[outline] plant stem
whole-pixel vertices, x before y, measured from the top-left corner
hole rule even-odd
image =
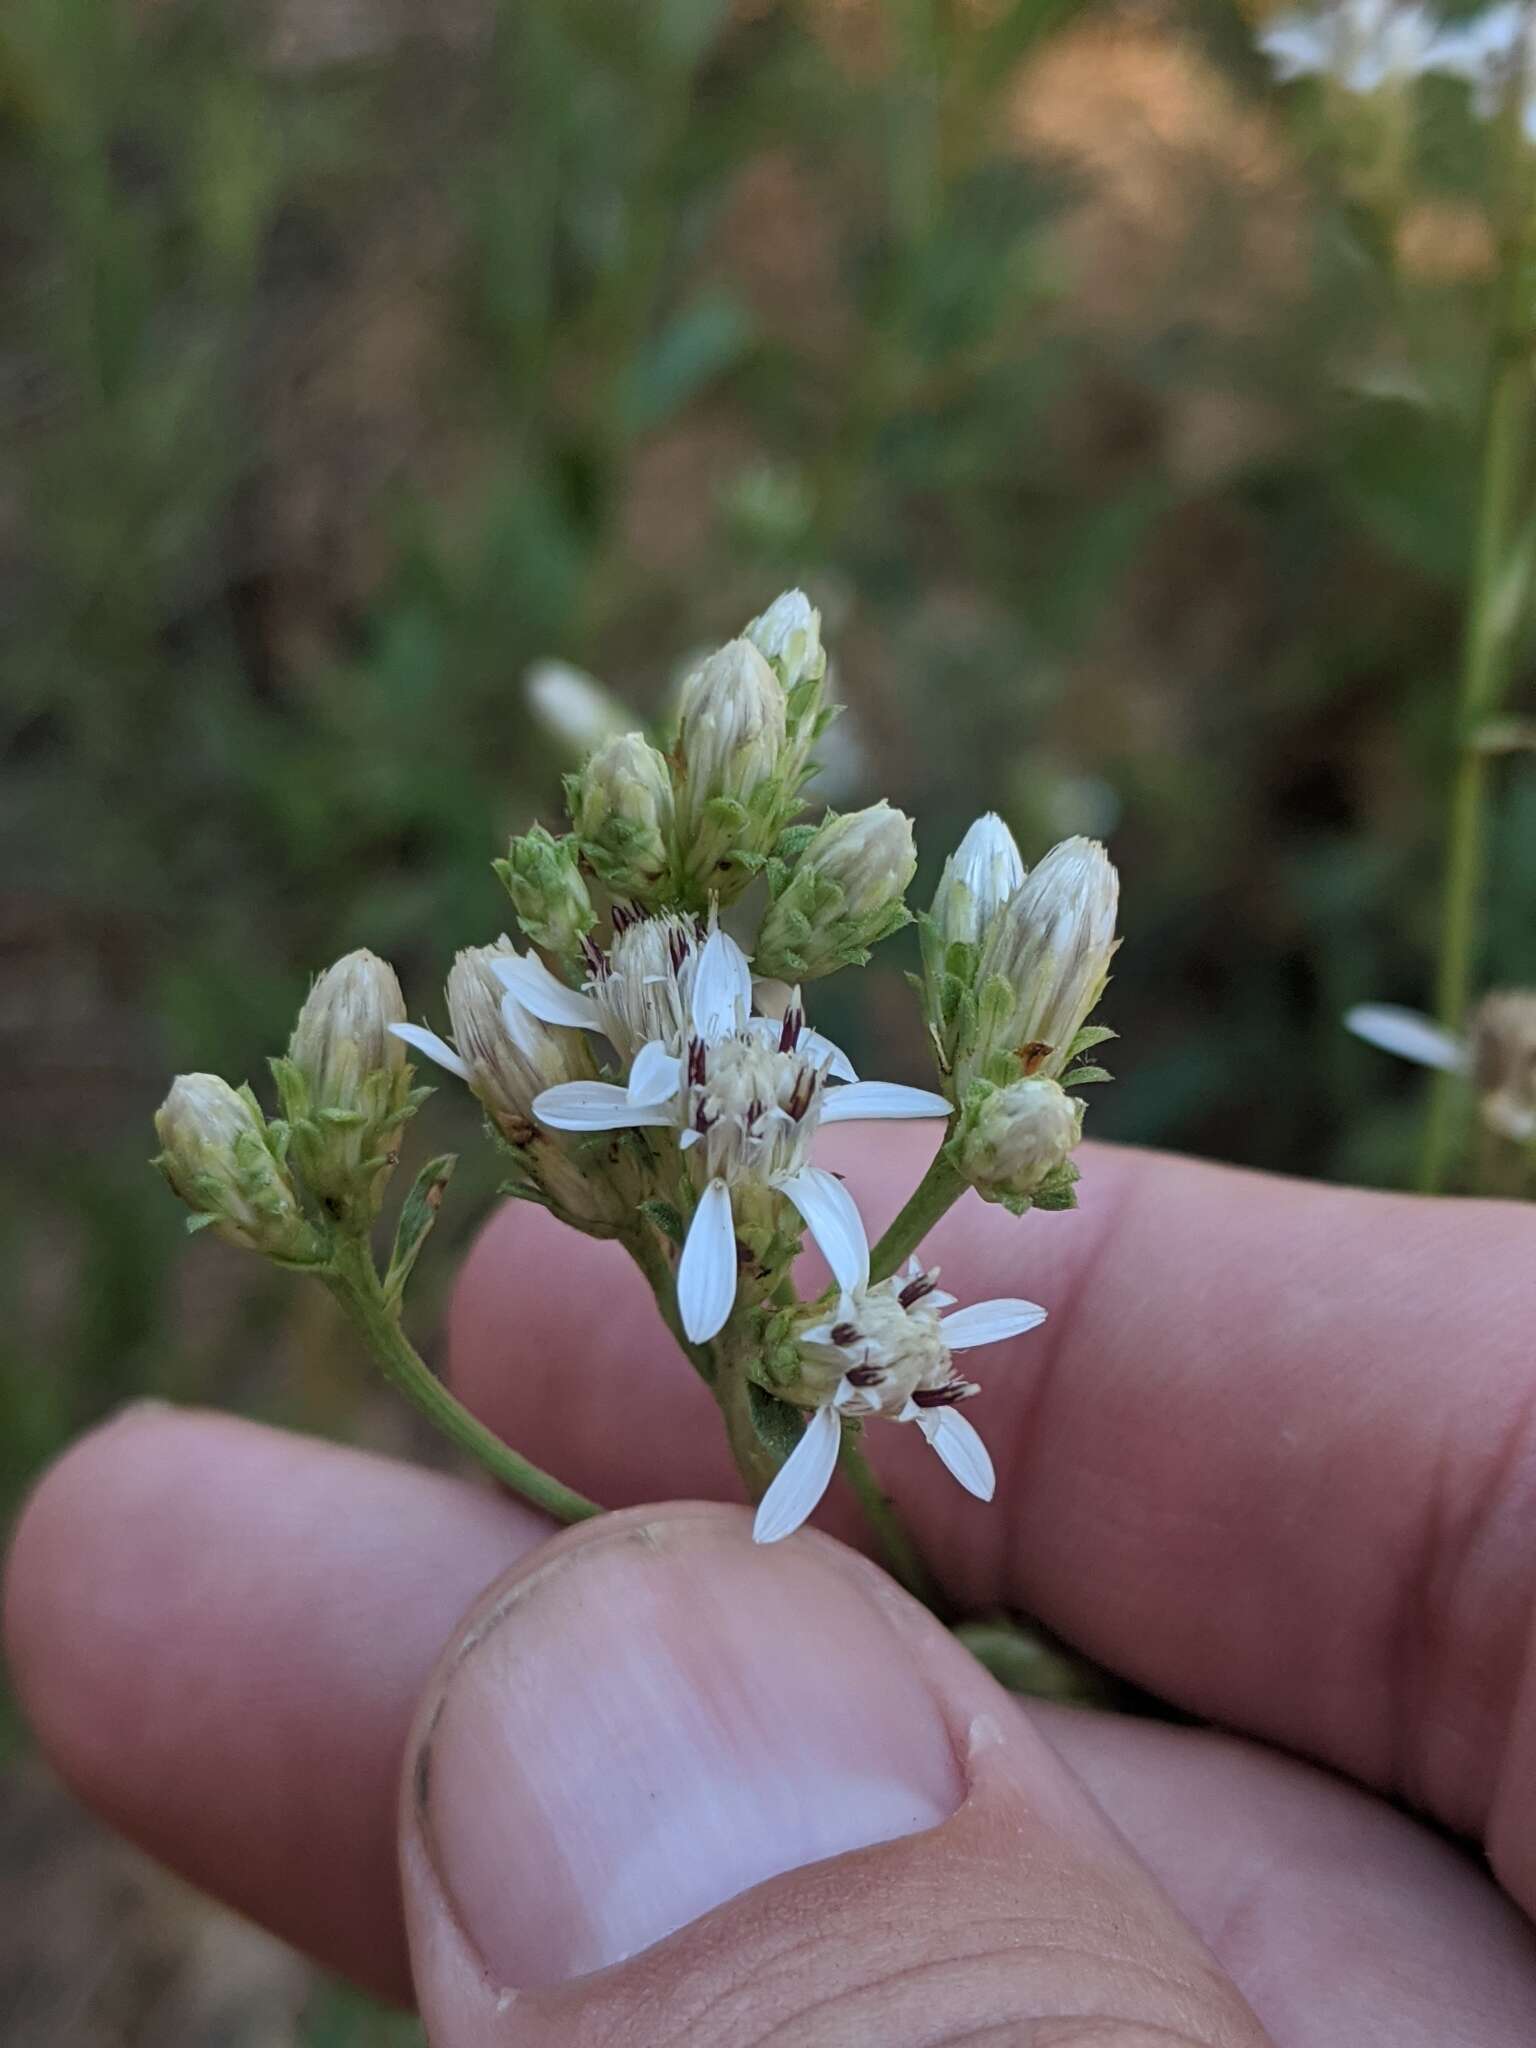
[[[916,1250],[922,1240],[965,1190],[967,1183],[951,1162],[943,1144],[912,1195],[871,1252],[871,1282],[887,1278]]]
[[[1455,767],[1449,792],[1436,985],[1436,1016],[1443,1027],[1454,1034],[1463,1028],[1471,999],[1484,876],[1485,811],[1489,765],[1481,729],[1499,708],[1511,677],[1530,567],[1530,539],[1525,520],[1533,370],[1520,304],[1526,233],[1519,204],[1512,209],[1517,220],[1500,255],[1503,290],[1496,310],[1481,456],[1481,478],[1459,686]],[[1462,1094],[1457,1075],[1440,1074],[1432,1090],[1418,1181],[1423,1192],[1435,1192],[1443,1184],[1452,1149]]]
[[[839,1455],[843,1471],[875,1536],[888,1569],[903,1586],[934,1613],[945,1619],[951,1609],[897,1508],[881,1488],[859,1443],[845,1433]]]
[[[1509,600],[1510,544],[1519,503],[1530,408],[1530,370],[1523,358],[1504,361],[1494,381],[1485,435],[1482,486],[1460,683],[1456,764],[1450,788],[1436,992],[1436,1015],[1445,1030],[1461,1030],[1470,1001],[1484,867],[1484,816],[1489,760],[1480,743],[1480,727],[1498,708],[1510,676],[1521,607]],[[1433,1090],[1421,1164],[1420,1187],[1431,1193],[1442,1184],[1450,1154],[1459,1098],[1457,1076],[1441,1075]]]
[[[355,1239],[342,1242],[325,1282],[362,1333],[375,1360],[389,1380],[407,1396],[438,1430],[479,1462],[499,1482],[564,1524],[601,1514],[601,1508],[515,1452],[460,1404],[413,1349],[388,1305],[367,1243]]]
[[[620,1231],[621,1240],[651,1287],[658,1310],[678,1346],[707,1385],[714,1385],[717,1369],[711,1347],[693,1343],[683,1330],[677,1308],[674,1272],[653,1231],[641,1220],[634,1228]]]
[[[741,1363],[726,1360],[719,1370],[713,1388],[725,1423],[728,1442],[749,1499],[754,1505],[761,1500],[779,1470],[779,1464],[771,1449],[762,1439],[753,1418],[751,1384]]]

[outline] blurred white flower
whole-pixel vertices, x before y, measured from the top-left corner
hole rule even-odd
[[[633,722],[633,715],[593,675],[565,661],[549,659],[534,663],[526,672],[523,686],[530,709],[549,736],[578,759],[612,738],[622,735]]]
[[[1536,144],[1536,11],[1517,0],[1502,0],[1476,17],[1443,29],[1436,38],[1429,69],[1466,80],[1472,88],[1472,107],[1481,118],[1491,118],[1500,111],[1515,80],[1520,79],[1522,127],[1527,138]]]
[[[1348,92],[1365,95],[1405,81],[1431,69],[1440,30],[1428,11],[1409,0],[1334,0],[1330,6],[1278,15],[1258,32],[1257,43],[1272,62],[1277,79],[1283,82],[1306,76],[1329,76]]]
[[[1490,993],[1472,1014],[1465,1037],[1449,1033],[1426,1016],[1405,1007],[1372,1004],[1356,1005],[1344,1014],[1345,1028],[1372,1045],[1427,1068],[1468,1077],[1474,1087],[1483,1124],[1498,1135],[1521,1145],[1536,1139],[1536,992],[1513,990]]]

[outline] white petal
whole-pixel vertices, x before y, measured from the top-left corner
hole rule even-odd
[[[574,1131],[587,1131],[673,1124],[676,1120],[670,1108],[632,1104],[624,1087],[596,1081],[563,1083],[544,1091],[533,1100],[532,1109],[538,1119],[553,1128]]]
[[[677,1094],[680,1080],[680,1059],[669,1053],[660,1041],[650,1041],[641,1047],[632,1065],[627,1086],[628,1099],[636,1106],[651,1106],[668,1102]]]
[[[935,1288],[922,1298],[918,1306],[939,1310],[956,1305],[958,1297],[944,1290]]]
[[[847,1120],[931,1117],[950,1117],[953,1106],[941,1095],[913,1087],[877,1081],[859,1081],[827,1092],[822,1098],[820,1120],[823,1124]]]
[[[692,1216],[676,1275],[677,1305],[685,1333],[692,1342],[703,1343],[715,1336],[729,1318],[737,1290],[738,1264],[729,1187],[719,1178],[710,1181]]]
[[[744,1022],[751,1008],[752,984],[749,964],[739,945],[718,927],[710,932],[696,964],[691,999],[692,1024],[696,1033],[708,1043],[737,1030],[739,1020]]]
[[[1345,1012],[1345,1027],[1364,1041],[1422,1066],[1449,1072],[1465,1072],[1468,1059],[1463,1044],[1417,1011],[1394,1005],[1362,1004]]]
[[[546,1022],[591,1030],[602,1030],[603,1024],[598,1007],[590,996],[570,988],[556,978],[535,954],[515,955],[499,958],[491,963],[493,972],[509,992],[537,1017]]]
[[[702,1141],[703,1134],[694,1128],[690,1127],[680,1132],[678,1142],[680,1150],[685,1150]]]
[[[835,1175],[821,1168],[805,1167],[774,1184],[790,1200],[805,1221],[844,1295],[861,1292],[869,1282],[869,1245],[862,1219],[850,1193]]]
[[[1038,1305],[1021,1299],[1001,1298],[974,1304],[942,1319],[939,1326],[940,1334],[950,1351],[961,1350],[1000,1341],[1036,1327],[1046,1319],[1047,1311]]]
[[[467,1066],[450,1045],[437,1034],[426,1028],[406,1023],[393,1023],[388,1027],[392,1033],[461,1079],[467,1081],[469,1077]]]
[[[857,1082],[857,1073],[847,1055],[832,1041],[817,1031],[808,1029],[801,1032],[797,1050],[815,1063],[824,1065],[829,1077],[852,1084]],[[945,1114],[949,1106],[946,1102]]]
[[[984,1443],[973,1425],[954,1406],[920,1412],[916,1419],[926,1439],[955,1479],[969,1492],[982,1501],[990,1501],[995,1493],[996,1479],[993,1465]]]
[[[799,1342],[806,1344],[832,1345],[832,1330],[838,1326],[834,1323],[830,1322],[809,1327],[800,1332]]]
[[[788,1008],[794,992],[788,983],[780,979],[763,977],[752,979],[752,993],[754,1002],[763,1019],[772,1022],[780,1022]]]
[[[814,1410],[798,1443],[772,1482],[758,1507],[753,1528],[754,1541],[763,1544],[777,1542],[797,1530],[815,1509],[826,1490],[835,1469],[841,1437],[841,1422],[831,1405]]]
[[[1277,78],[1283,82],[1302,76],[1326,71],[1330,66],[1333,50],[1332,40],[1324,35],[1319,27],[1305,17],[1292,14],[1277,18],[1256,37],[1257,46],[1274,62]]]

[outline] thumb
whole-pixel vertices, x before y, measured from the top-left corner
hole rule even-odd
[[[634,1511],[569,1532],[491,1590],[443,1661],[420,1714],[404,1785],[402,1859],[417,1994],[433,2048],[794,2048],[878,2042],[885,2048],[1025,2040],[1045,2048],[1262,2048],[1266,2038],[1229,1980],[1020,1709],[937,1623],[864,1560],[813,1533],[759,1549],[738,1510],[688,1506]]]

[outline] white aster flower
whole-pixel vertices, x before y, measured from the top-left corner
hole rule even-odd
[[[580,1081],[549,1088],[534,1101],[534,1114],[549,1127],[576,1132],[645,1127],[676,1130],[698,1193],[676,1274],[679,1312],[688,1339],[704,1343],[724,1326],[736,1299],[738,1267],[732,1190],[746,1183],[771,1189],[791,1201],[825,1255],[842,1290],[852,1293],[868,1279],[868,1242],[856,1207],[838,1177],[809,1163],[809,1143],[819,1124],[853,1119],[948,1115],[948,1102],[929,1091],[852,1079],[853,1069],[835,1046],[807,1028],[797,999],[780,1020],[751,1016],[752,979],[747,958],[726,933],[714,928],[702,942],[688,919],[654,919],[640,924],[666,926],[670,977],[651,938],[643,943],[656,975],[614,984],[635,971],[618,959],[636,924],[615,945],[613,967],[595,975],[585,995],[504,967],[501,978],[520,999],[562,1006],[560,1020],[604,1032],[624,1054],[638,1016],[661,1027],[633,1052],[625,1082]],[[849,1079],[834,1090],[825,1085],[838,1073]]]
[[[1436,24],[1427,10],[1409,0],[1334,0],[1330,6],[1279,15],[1258,32],[1257,43],[1273,64],[1277,79],[1284,83],[1308,75],[1328,75],[1347,92],[1364,95],[1401,83],[1431,68],[1439,36]]]
[[[1426,1068],[1468,1077],[1476,1092],[1482,1120],[1491,1131],[1518,1144],[1536,1140],[1536,991],[1500,991],[1489,994],[1474,1011],[1465,1036],[1450,1033],[1423,1014],[1402,1006],[1373,1004],[1354,1005],[1344,1016],[1345,1027],[1368,1043]]]
[[[981,1437],[957,1406],[980,1390],[955,1369],[953,1353],[1002,1340],[1039,1326],[1047,1314],[1039,1305],[1019,1299],[994,1299],[941,1316],[956,1298],[937,1289],[938,1270],[924,1271],[914,1259],[905,1274],[861,1290],[841,1303],[833,1319],[803,1330],[799,1343],[807,1378],[836,1376],[826,1397],[813,1409],[801,1438],[765,1494],[754,1521],[754,1539],[761,1543],[777,1542],[801,1526],[822,1499],[837,1463],[844,1417],[882,1416],[900,1422],[914,1422],[951,1474],[978,1499],[991,1500],[995,1487],[994,1469]]]

